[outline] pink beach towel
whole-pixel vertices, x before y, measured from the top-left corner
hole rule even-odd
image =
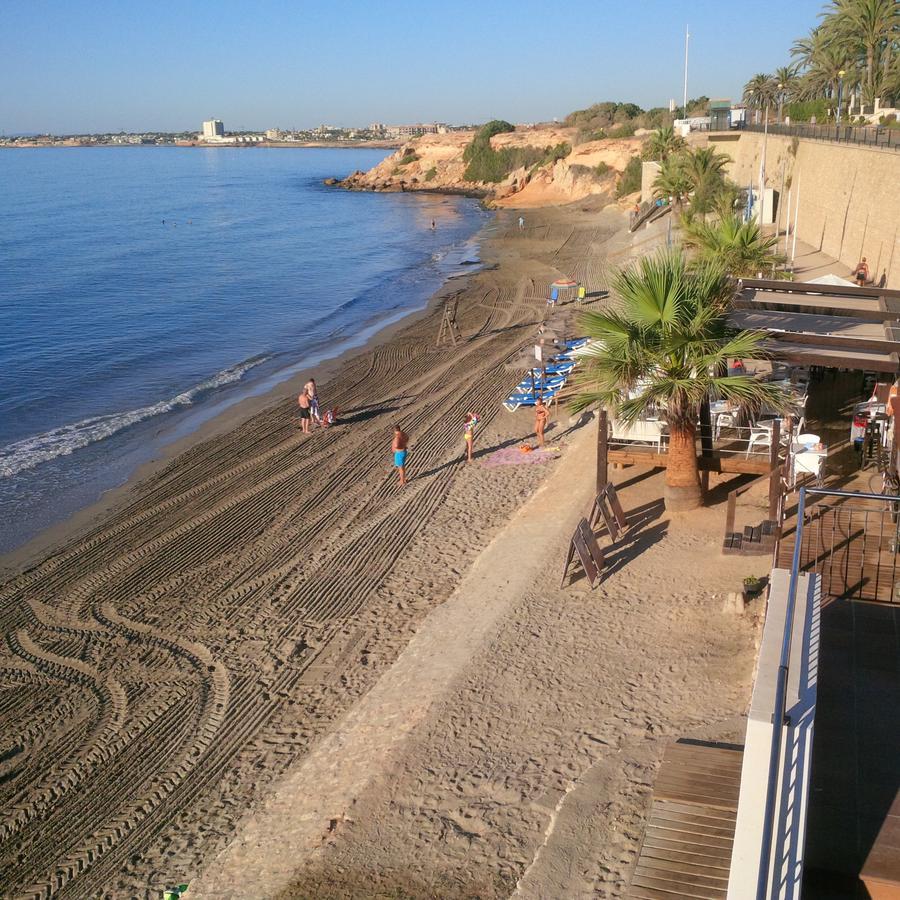
[[[523,452],[518,445],[499,449],[481,460],[482,466],[493,467],[504,465],[519,465],[544,463],[557,458],[561,455],[558,447],[541,449],[534,449],[529,452]]]

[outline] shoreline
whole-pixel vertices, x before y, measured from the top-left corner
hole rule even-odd
[[[223,436],[256,415],[300,391],[310,374],[288,374],[280,379],[276,371],[266,377],[279,379],[271,388],[231,403],[225,409],[200,423],[183,436],[164,443],[159,452],[151,459],[137,466],[122,484],[104,490],[96,500],[76,510],[69,516],[43,529],[24,543],[0,555],[0,585],[36,564],[40,558],[55,551],[63,544],[80,536],[122,507],[143,482],[157,474],[191,448],[217,436]],[[342,367],[353,359],[388,343],[400,332],[431,313],[449,296],[465,289],[467,280],[496,265],[496,261],[487,259],[491,231],[496,228],[501,213],[495,212],[491,220],[483,224],[470,238],[478,245],[481,263],[475,271],[448,274],[439,288],[429,296],[423,306],[400,314],[398,318],[383,325],[376,320],[371,326],[377,329],[362,342],[311,364],[320,385],[327,388],[328,382],[340,373]],[[305,365],[302,358],[284,367],[288,370]],[[167,423],[161,422],[155,433],[165,435]]]

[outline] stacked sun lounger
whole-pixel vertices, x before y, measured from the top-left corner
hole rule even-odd
[[[565,350],[553,357],[543,369],[538,368],[530,369],[503,404],[506,409],[513,411],[522,406],[534,406],[539,396],[548,405],[562,389],[578,362],[572,352],[588,343],[586,338],[565,341]]]

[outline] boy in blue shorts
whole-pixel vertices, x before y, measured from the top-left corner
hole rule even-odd
[[[409,439],[407,434],[401,429],[399,425],[395,425],[392,446],[394,465],[398,470],[399,474],[399,482],[400,486],[405,486],[407,482],[405,470],[405,465],[407,454],[407,448]]]

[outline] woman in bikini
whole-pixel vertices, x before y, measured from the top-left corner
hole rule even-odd
[[[474,433],[479,421],[479,416],[475,413],[471,412],[466,414],[464,426],[464,439],[466,446],[466,452],[467,462],[472,462],[473,458],[473,453]]]

